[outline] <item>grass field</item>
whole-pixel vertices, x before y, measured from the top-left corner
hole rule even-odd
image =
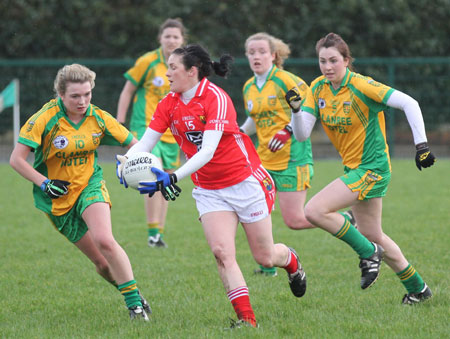
[[[252,272],[256,265],[252,258],[241,228],[237,236],[237,256],[248,285],[254,310],[260,325],[259,329],[244,328],[230,332],[223,330],[235,316],[218,276],[214,259],[207,246],[190,192],[192,185],[187,178],[180,183],[184,191],[179,199],[170,205],[166,238],[169,248],[164,250],[150,249],[146,243],[143,201],[136,191],[122,189],[116,181],[113,164],[104,164],[105,176],[113,203],[112,216],[115,237],[129,255],[139,287],[153,308],[152,322],[131,322],[120,294],[96,274],[93,265],[77,249],[54,230],[45,216],[33,206],[31,184],[25,181],[6,164],[0,164],[2,183],[0,206],[1,224],[0,249],[0,338],[218,338],[225,337],[298,338],[448,338],[450,331],[449,251],[450,189],[448,178],[450,171],[450,160],[440,159],[433,168],[418,172],[412,160],[394,160],[392,180],[384,204],[383,224],[385,232],[398,243],[409,260],[421,274],[433,291],[434,297],[426,303],[415,306],[402,306],[400,302],[405,290],[393,272],[383,264],[380,278],[374,286],[363,292],[359,286],[360,272],[357,257],[348,246],[321,230],[293,231],[284,226],[278,210],[273,213],[274,235],[276,242],[283,242],[297,249],[308,276],[308,291],[302,299],[291,296],[285,272],[281,269],[277,278],[255,277]],[[341,164],[336,160],[316,161],[314,178],[309,197],[342,172]]]

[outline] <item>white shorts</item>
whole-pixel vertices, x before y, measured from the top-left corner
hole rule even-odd
[[[192,197],[196,200],[196,204],[200,217],[208,212],[227,211],[231,211],[236,213],[240,222],[246,223],[250,223],[258,221],[268,216],[273,209],[275,200],[275,186],[272,179],[268,173],[264,170],[264,177],[258,178],[252,175],[243,181],[235,185],[221,189],[214,190],[197,187],[193,188]]]

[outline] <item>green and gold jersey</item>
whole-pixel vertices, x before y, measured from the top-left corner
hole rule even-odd
[[[159,102],[170,90],[170,86],[166,75],[167,67],[161,47],[153,51],[149,52],[138,58],[134,66],[127,71],[124,75],[125,78],[134,84],[137,88],[134,98],[132,115],[130,123],[130,131],[139,139],[141,138],[149,124]],[[168,128],[161,138],[162,141],[169,143],[176,143],[175,139]]]
[[[368,77],[347,70],[346,74],[342,81],[340,88],[334,90],[330,82],[323,76],[319,77],[312,82],[311,87],[314,99],[307,98],[301,109],[315,115],[320,120],[327,135],[343,159],[343,164],[351,169],[360,168],[374,170],[390,171],[390,162],[388,146],[386,141],[384,111],[387,107],[386,103],[394,89],[375,81]]]
[[[257,151],[263,165],[266,169],[276,171],[283,170],[291,166],[295,166],[307,164],[313,164],[311,145],[310,138],[303,142],[299,142],[292,136],[282,149],[276,152],[271,152],[268,147],[268,143],[275,134],[291,122],[291,110],[285,99],[285,93],[294,87],[298,88],[303,98],[308,96],[312,96],[310,89],[302,79],[292,73],[279,69],[274,65],[268,75],[265,84],[260,88],[257,86],[255,77],[250,78],[245,84],[243,88],[243,95],[246,114],[252,118],[255,123],[258,142]]]
[[[51,100],[29,119],[21,129],[18,142],[31,147],[35,152],[34,168],[42,174],[51,179],[65,180],[71,182],[68,194],[57,199],[51,199],[34,184],[33,191],[36,207],[47,213],[59,216],[68,212],[72,207],[85,187],[93,180],[102,181],[102,171],[97,162],[97,149],[100,144],[119,145],[126,146],[133,140],[132,134],[108,113],[91,104],[87,109],[85,117],[77,124],[68,119],[63,102],[60,98]]]

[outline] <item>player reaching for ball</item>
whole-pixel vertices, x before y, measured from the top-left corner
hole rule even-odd
[[[147,313],[151,313],[150,307],[137,288],[128,256],[114,238],[112,233],[110,209],[111,203],[103,178],[102,170],[98,164],[96,150],[100,144],[132,145],[138,141],[129,132],[108,113],[91,104],[92,90],[95,84],[95,73],[84,66],[77,64],[65,66],[59,70],[54,82],[54,89],[58,98],[49,101],[25,123],[20,132],[19,138],[10,158],[10,164],[19,174],[33,183],[33,193],[36,207],[44,212],[57,229],[95,264],[98,274],[117,288],[124,297],[131,318],[148,320]],[[35,152],[34,166],[30,165],[26,160],[31,150]]]
[[[296,297],[302,297],[306,290],[306,277],[295,251],[280,243],[274,244],[272,233],[271,213],[275,198],[275,187],[271,177],[263,167],[250,138],[246,135],[240,132],[236,120],[236,112],[229,96],[221,89],[207,79],[213,70],[218,76],[227,76],[232,58],[224,54],[218,62],[212,61],[206,50],[200,46],[195,44],[174,50],[169,58],[167,76],[170,83],[171,92],[159,103],[149,127],[140,141],[129,150],[127,154],[142,151],[151,151],[164,131],[169,128],[186,156],[187,162],[171,174],[152,168],[157,175],[158,182],[141,183],[144,187],[139,189],[142,194],[152,194],[158,191],[165,192],[167,199],[176,197],[180,190],[175,186],[177,181],[189,175],[195,185],[192,194],[195,200],[206,239],[215,257],[220,277],[228,297],[239,319],[231,327],[243,325],[257,327],[255,316],[251,305],[247,286],[236,259],[235,239],[238,223],[242,223],[252,253],[256,261],[266,267],[283,267],[287,271],[291,290]],[[119,157],[117,174],[121,180],[121,168],[126,157]]]
[[[416,164],[419,170],[434,165],[435,158],[428,148],[423,118],[419,105],[413,98],[399,91],[352,71],[352,59],[348,45],[338,34],[330,33],[317,42],[316,47],[320,69],[323,75],[314,80],[311,85],[314,98],[306,98],[302,106],[300,95],[295,88],[287,93],[286,98],[292,109],[293,114],[292,123],[294,135],[300,141],[308,137],[317,119],[321,121],[324,130],[340,154],[343,160],[345,174],[332,182],[310,199],[305,208],[306,217],[311,222],[349,244],[361,258],[360,265],[363,275],[361,282],[362,289],[371,285],[364,277],[364,271],[373,276],[378,275],[382,252],[384,248],[384,260],[397,275],[407,291],[402,300],[402,304],[413,304],[418,303],[432,296],[432,292],[419,274],[405,258],[397,244],[384,233],[381,226],[382,206],[382,198],[386,193],[388,184],[391,178],[391,167],[388,147],[385,136],[385,124],[383,110],[390,106],[404,111],[411,128],[416,148]],[[358,231],[337,210],[351,206],[358,225]]]

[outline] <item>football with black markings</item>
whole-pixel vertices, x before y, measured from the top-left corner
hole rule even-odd
[[[157,178],[155,174],[151,170],[152,166],[162,170],[162,165],[158,157],[151,153],[147,152],[137,152],[129,156],[123,167],[122,175],[126,182],[129,187],[136,189],[139,187],[139,182],[155,182]]]

